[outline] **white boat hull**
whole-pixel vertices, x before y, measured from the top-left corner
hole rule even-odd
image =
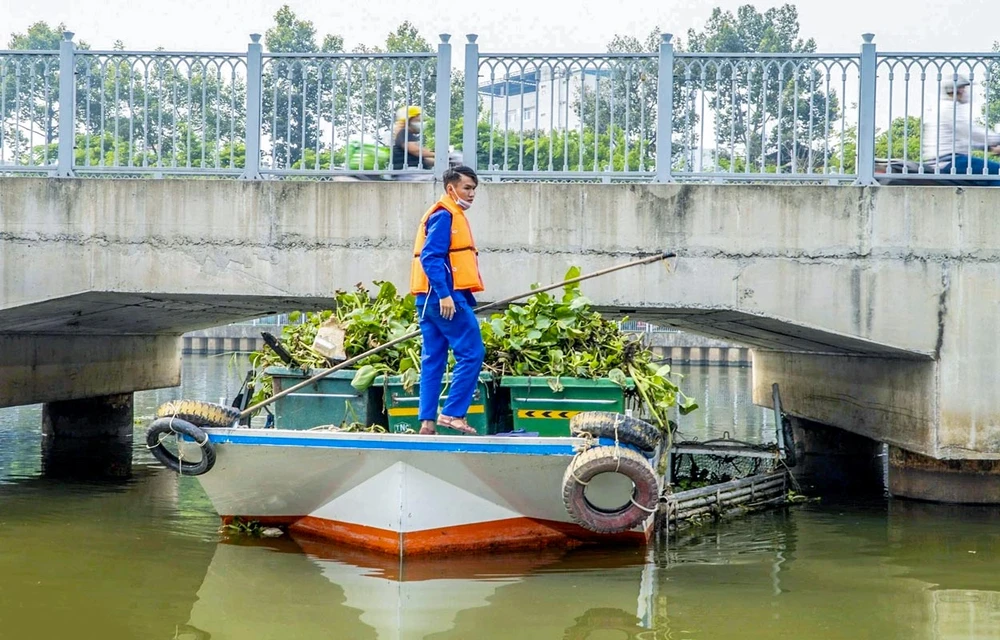
[[[218,513],[226,520],[237,518],[289,526],[292,531],[394,554],[404,555],[498,548],[533,548],[554,545],[572,546],[588,542],[646,543],[652,531],[653,516],[629,532],[611,535],[597,535],[572,522],[562,501],[562,481],[567,468],[584,440],[575,438],[485,437],[363,434],[240,428],[206,430],[218,453],[213,470],[198,478]],[[611,484],[594,490],[622,494],[622,486]],[[626,494],[607,498],[627,504],[632,485]]]

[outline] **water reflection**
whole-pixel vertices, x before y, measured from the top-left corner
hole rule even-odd
[[[751,371],[750,367],[678,366],[674,370],[685,377],[679,383],[683,391],[697,400],[700,409],[687,416],[676,416],[682,439],[695,439],[702,441],[723,437],[727,432],[729,437],[754,443],[769,443],[775,441],[775,425],[772,410],[752,405],[751,386]]]
[[[173,621],[190,611],[214,548],[215,519],[206,517],[203,506],[192,514],[190,486],[179,483],[175,474],[141,467],[127,484],[58,482],[40,478],[18,479],[0,487],[0,638],[171,638],[175,632]]]
[[[998,510],[893,502],[830,504],[798,507],[787,513],[760,514],[728,525],[703,529],[674,542],[658,556],[665,569],[657,603],[657,630],[685,638],[904,638],[909,639],[1000,638],[1000,580],[997,576]]]
[[[260,542],[219,540],[218,519],[195,479],[178,477],[155,464],[143,445],[138,424],[133,479],[119,485],[57,481],[40,477],[40,408],[0,409],[0,639],[13,638],[240,638],[364,638],[499,639],[620,638],[773,640],[779,638],[948,640],[962,638],[1000,639],[1000,509],[895,501],[823,502],[688,530],[650,552],[588,550],[399,562],[301,539]],[[760,441],[774,438],[769,411],[749,405],[749,369],[703,367],[690,370],[687,381],[704,409],[681,420],[682,431],[703,440],[729,432],[735,438]],[[177,397],[233,397],[243,372],[224,358],[185,358],[184,387],[136,394],[136,416],[149,416],[160,402]]]
[[[583,638],[595,631],[622,630],[631,635],[650,628],[639,625],[651,623],[655,564],[645,562],[642,552],[550,552],[405,560],[343,548],[301,538],[262,545],[218,544],[187,624],[218,638],[279,638],[289,633],[288,620],[295,620],[295,634],[301,637],[321,637],[336,628],[338,637],[362,639],[557,638]]]

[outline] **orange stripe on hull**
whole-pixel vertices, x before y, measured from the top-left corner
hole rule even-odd
[[[363,548],[394,554],[398,554],[400,545],[400,533],[361,525],[340,522],[307,516],[298,520],[288,529],[293,532],[310,535]]]
[[[648,542],[649,532],[630,532],[608,535],[595,534],[573,524],[527,518],[514,518],[490,522],[460,525],[420,531],[403,533],[307,516],[292,524],[289,531],[396,555],[420,555],[505,549],[509,550],[534,549],[557,546],[569,548],[589,543],[608,545],[640,545]]]

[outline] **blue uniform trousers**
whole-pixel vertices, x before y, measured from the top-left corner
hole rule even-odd
[[[470,305],[463,295],[454,295],[456,313],[450,321],[441,316],[437,299],[429,299],[421,310],[420,324],[423,340],[421,363],[419,420],[436,420],[444,373],[447,365],[449,347],[454,354],[456,362],[446,402],[441,413],[450,417],[465,418],[476,389],[485,354],[479,324]]]

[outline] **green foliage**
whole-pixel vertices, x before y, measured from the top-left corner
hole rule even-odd
[[[345,332],[345,353],[350,358],[418,330],[418,319],[414,297],[409,294],[400,296],[392,282],[374,282],[379,288],[374,298],[366,288],[359,284],[353,292],[337,292],[336,319]],[[421,342],[418,337],[389,348],[358,362],[358,373],[353,384],[360,389],[367,388],[377,374],[402,375],[404,386],[409,387],[419,380]]]
[[[26,164],[38,160],[55,161],[55,155],[48,156],[45,149],[55,142],[58,133],[59,101],[59,63],[57,55],[44,57],[4,58],[2,74],[7,77],[1,88],[0,103],[1,151],[13,164]],[[31,24],[24,33],[12,33],[7,48],[14,50],[58,51],[66,25],[61,23],[55,26],[41,21]],[[89,45],[83,42],[76,46],[80,49],[89,49]]]
[[[292,169],[321,170],[329,170],[332,166],[343,167],[346,160],[346,150],[342,147],[333,152],[328,149],[324,149],[317,155],[314,149],[306,149],[301,158],[292,165]]]
[[[220,529],[220,533],[226,533],[247,536],[256,537],[260,536],[265,527],[259,521],[253,520],[246,520],[236,517],[230,523],[223,525]]]
[[[982,77],[986,79],[984,83],[988,99],[983,105],[982,110],[986,126],[991,129],[1000,122],[1000,59],[987,57],[984,61],[986,68]],[[992,48],[993,53],[1000,53],[1000,41],[994,41]]]
[[[315,313],[307,313],[304,318],[297,312],[289,315],[290,324],[285,325],[279,340],[281,344],[304,371],[329,366],[326,357],[313,349],[312,345],[320,324],[332,315],[331,310]],[[271,367],[286,366],[275,351],[265,345],[261,350],[252,352],[249,356],[249,361],[255,372],[253,383],[255,392],[250,404],[256,404],[265,400],[273,395],[273,382],[271,376],[265,373],[266,368]]]
[[[326,357],[311,347],[321,324],[332,318],[344,332],[344,350],[347,357],[352,358],[383,344],[418,330],[415,300],[412,295],[399,296],[393,283],[377,281],[378,290],[374,295],[360,283],[350,292],[340,291],[336,293],[336,310],[292,314],[282,332],[280,343],[300,365],[304,370],[329,368],[330,364]],[[377,374],[402,375],[405,386],[409,387],[419,380],[420,340],[416,337],[357,362],[358,372],[353,383],[359,389],[368,388]],[[264,372],[267,367],[285,365],[274,351],[267,346],[250,354],[250,362],[256,372],[254,381],[256,392],[251,403],[255,404],[270,397],[273,392],[272,378]]]
[[[241,167],[245,161],[242,138],[245,130],[245,83],[232,66],[208,59],[192,59],[175,63],[165,58],[140,59],[123,53],[104,56],[78,56],[76,64],[75,112],[77,121],[76,158],[81,164],[144,167],[189,166],[219,168]],[[58,126],[59,74],[57,57],[50,56],[47,63],[37,57],[21,68],[21,83],[4,82],[3,110],[0,120],[8,123],[4,142],[14,148],[7,152],[16,164],[55,162]],[[65,25],[50,27],[41,21],[31,26],[26,34],[14,34],[9,45],[15,49],[58,50]],[[22,133],[25,129],[43,137],[43,142],[29,149],[30,138]],[[76,43],[77,50],[89,50],[87,43]],[[124,44],[116,41],[115,50],[123,50]],[[13,130],[15,119],[20,126]]]
[[[522,305],[512,305],[480,324],[487,353],[485,367],[497,376],[510,375],[544,376],[557,386],[559,377],[606,378],[625,388],[628,394],[663,428],[668,429],[667,410],[678,405],[682,414],[695,410],[698,404],[681,392],[668,365],[654,364],[652,352],[620,330],[617,323],[590,309],[590,302],[581,292],[578,284],[567,285],[561,298],[542,291],[533,295]],[[304,369],[327,368],[330,363],[311,347],[321,324],[332,319],[344,332],[344,352],[349,359],[418,330],[418,313],[413,295],[400,296],[391,282],[374,282],[378,289],[373,293],[360,283],[351,292],[337,291],[337,310],[293,315],[281,334],[281,343]],[[358,390],[367,388],[378,374],[402,375],[405,388],[419,382],[421,341],[418,336],[359,361],[353,384]],[[256,373],[254,404],[272,396],[271,378],[263,373],[267,367],[283,365],[272,349],[266,348],[249,356]],[[577,277],[581,271],[575,266],[566,275],[566,279]]]
[[[531,171],[594,171],[651,169],[654,165],[654,149],[644,141],[626,140],[626,132],[618,127],[596,136],[592,128],[584,128],[581,136],[580,130],[546,132],[540,131],[526,131],[522,136],[515,132],[506,133],[500,130],[491,130],[489,122],[479,122],[478,135],[478,160],[480,168],[491,166],[503,169],[521,169]]]
[[[893,120],[888,130],[877,130],[875,140],[875,157],[881,159],[906,159],[912,161],[919,162],[921,157],[921,118],[909,116],[905,118],[900,117]],[[842,161],[845,173],[855,173],[857,158],[857,126],[852,126],[845,131],[845,142],[830,159],[830,166],[839,169]]]
[[[637,398],[643,408],[661,428],[668,429],[667,410],[679,404],[682,415],[696,410],[697,404],[682,393],[673,379],[669,365],[654,364],[652,352],[620,330],[617,323],[592,310],[590,301],[580,292],[579,283],[565,286],[561,298],[544,291],[534,294],[523,304],[511,305],[502,313],[494,314],[481,324],[486,353],[485,367],[495,375],[539,376],[551,378],[550,385],[559,386],[558,378],[567,376],[590,379],[607,378],[620,385]],[[571,279],[580,275],[580,268],[572,267],[564,278]]]
[[[585,86],[573,107],[586,130],[593,130],[603,137],[611,130],[618,130],[614,143],[615,154],[624,158],[624,143],[627,138],[630,149],[640,150],[627,162],[615,162],[616,170],[650,169],[655,166],[658,86],[658,59],[653,57],[619,60],[610,76],[592,88]],[[698,120],[697,116],[686,111],[687,102],[693,96],[681,86],[675,86],[673,105],[671,163],[672,167],[680,167],[697,141],[695,130]],[[607,50],[611,54],[644,53],[658,53],[661,40],[661,30],[656,26],[642,42],[637,37],[617,35],[608,43]],[[675,53],[684,51],[683,42],[675,37],[673,44]],[[683,77],[684,70],[679,60],[674,69],[675,77]],[[598,142],[605,142],[611,139],[602,137]],[[637,161],[641,155],[642,165]]]
[[[315,149],[319,143],[321,119],[321,105],[329,103],[333,85],[320,83],[320,67],[305,59],[289,58],[274,58],[264,67],[262,82],[262,131],[272,138],[272,161],[275,167],[288,168],[299,162],[306,150]],[[300,19],[288,5],[284,5],[274,15],[275,24],[265,32],[264,43],[268,52],[298,53],[343,52],[343,40],[340,36],[326,35],[321,48],[316,42],[316,29],[311,21]],[[346,114],[346,97],[338,93],[337,113]]]

